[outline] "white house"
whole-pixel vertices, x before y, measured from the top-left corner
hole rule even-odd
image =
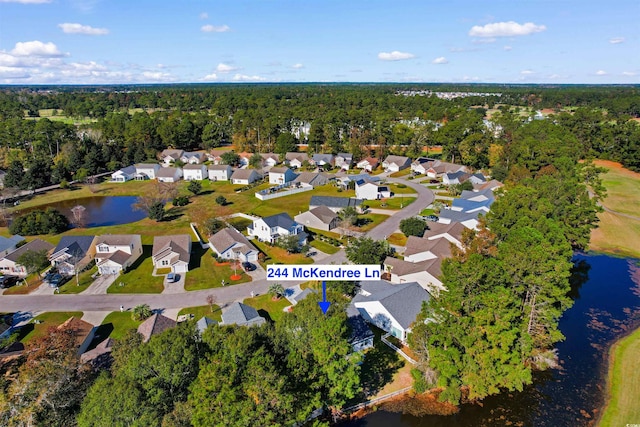
[[[45,251],[49,254],[55,247],[51,244],[40,239],[36,239],[14,250],[3,257],[0,261],[0,272],[6,275],[17,276],[23,278],[28,275],[26,268],[18,262],[19,258],[24,254],[30,251],[36,252]]]
[[[171,149],[166,149],[161,152],[160,157],[164,164],[167,166],[176,161],[180,160],[184,153],[184,151],[183,150]]]
[[[442,174],[442,180],[443,184],[447,185],[451,185],[460,184],[468,180],[471,175],[467,173],[462,171],[456,172],[450,172]]]
[[[387,257],[384,262],[384,267],[390,277],[390,282],[396,284],[401,284],[411,282],[417,282],[421,287],[430,292],[438,292],[444,289],[443,284],[438,277],[442,274],[441,267],[442,259],[434,258],[417,262],[411,262],[391,257]]]
[[[292,170],[287,167],[275,167],[270,169],[269,174],[269,184],[284,184],[293,181],[297,176]]]
[[[343,170],[349,170],[353,161],[353,155],[349,153],[338,153],[335,158],[335,166],[338,167]]]
[[[144,163],[140,163],[135,165],[136,172],[135,179],[138,180],[157,179],[157,174],[161,167],[159,164]]]
[[[56,268],[61,274],[72,275],[81,270],[91,262],[95,255],[95,250],[96,236],[63,236],[49,258],[52,266]]]
[[[236,169],[232,174],[230,178],[233,185],[234,184],[240,184],[247,185],[252,183],[262,178],[261,177],[256,170],[252,169]]]
[[[100,274],[118,274],[133,264],[142,254],[143,250],[140,235],[104,235],[98,237],[96,244],[96,263]]]
[[[136,166],[132,165],[125,168],[119,170],[111,174],[111,182],[124,182],[135,179],[136,173]]]
[[[310,162],[314,165],[320,167],[329,166],[333,166],[334,164],[334,158],[333,154],[324,154],[320,153],[318,154],[314,154],[311,159]]]
[[[428,158],[424,157],[420,157],[411,163],[411,169],[414,174],[426,174],[428,169],[432,166],[435,161],[435,159]]]
[[[209,238],[209,245],[213,252],[219,257],[224,259],[237,260],[244,262],[254,262],[258,261],[259,251],[245,236],[232,227],[220,230]]]
[[[473,184],[476,185],[480,185],[485,183],[486,182],[486,178],[482,173],[478,172],[476,172],[469,177],[469,181]]]
[[[294,168],[298,168],[302,167],[303,163],[309,161],[309,156],[305,153],[292,152],[288,152],[285,156],[285,162],[289,167]]]
[[[233,171],[232,167],[229,165],[213,164],[209,164],[207,170],[208,168],[208,176],[209,180],[214,181],[228,181],[232,175]]]
[[[200,164],[186,164],[182,169],[183,173],[183,177],[185,181],[198,180],[202,180],[208,178],[207,166]]]
[[[401,170],[405,169],[409,167],[411,163],[411,161],[408,157],[404,156],[389,155],[383,162],[382,165],[385,170],[391,172],[397,172]]]
[[[372,157],[368,157],[364,159],[363,159],[356,164],[356,168],[367,170],[365,171],[371,172],[378,167],[379,161],[378,159]]]
[[[280,163],[279,159],[279,155],[274,153],[261,153],[260,155],[262,158],[263,166],[271,168]]]
[[[286,213],[282,213],[268,217],[255,219],[251,225],[247,228],[249,236],[252,236],[266,242],[273,244],[279,237],[291,235],[295,235],[299,236],[299,242],[302,244],[306,243],[307,234],[304,231],[304,227],[296,222]]]
[[[392,285],[384,281],[362,281],[359,293],[352,299],[352,303],[366,321],[390,333],[405,343],[411,328],[422,308],[423,303],[429,301],[431,295],[415,282],[398,285]]]
[[[383,198],[387,198],[393,196],[388,186],[384,185],[380,185],[367,181],[362,180],[356,181],[355,190],[357,199],[370,200],[377,200]]]
[[[426,171],[426,175],[431,178],[436,178],[441,176],[447,173],[453,173],[461,171],[464,172],[468,172],[468,168],[465,166],[453,163],[441,161],[442,160],[435,160],[428,168]]]
[[[170,268],[173,273],[186,273],[189,269],[189,265],[192,241],[190,235],[184,234],[182,235],[156,236],[154,238],[152,252],[152,260],[155,268]]]
[[[240,167],[245,167],[249,165],[250,160],[253,155],[252,153],[242,152],[243,153],[239,153],[239,161]]]
[[[156,177],[159,182],[167,182],[171,183],[179,181],[183,174],[181,168],[168,167],[164,167],[157,172]]]
[[[319,206],[295,216],[294,219],[298,224],[302,224],[306,227],[308,227],[328,231],[332,230],[338,226],[339,218],[337,214],[327,206]]]
[[[180,159],[183,163],[188,164],[199,164],[203,162],[205,157],[204,153],[200,152],[184,152]]]

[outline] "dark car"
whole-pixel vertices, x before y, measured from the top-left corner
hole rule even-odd
[[[17,277],[13,276],[0,276],[0,288],[7,288],[11,286],[17,282]]]
[[[431,179],[430,182],[430,184],[439,184],[437,183],[441,182],[436,179]]]
[[[242,267],[245,271],[249,272],[250,271],[254,271],[256,268],[257,267],[253,264],[249,262],[244,262],[242,263]]]
[[[67,278],[64,276],[60,274],[57,273],[45,278],[45,282],[51,287],[58,287],[65,282]]]
[[[429,215],[424,218],[428,221],[436,222],[439,221],[439,217],[435,215]]]
[[[171,272],[173,273],[168,273],[166,277],[167,281],[167,283],[174,283],[178,281],[179,279],[179,275],[175,273]]]

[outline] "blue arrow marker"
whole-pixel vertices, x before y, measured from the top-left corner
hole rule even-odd
[[[324,280],[322,283],[323,297],[323,301],[319,302],[318,303],[324,315],[327,312],[331,304],[328,300],[327,302],[326,293],[326,283]]]

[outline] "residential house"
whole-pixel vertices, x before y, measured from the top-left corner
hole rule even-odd
[[[148,342],[151,338],[151,337],[161,333],[169,329],[173,328],[177,325],[176,321],[158,313],[154,313],[154,314],[139,325],[137,331],[143,338],[142,342]]]
[[[338,167],[343,170],[349,170],[353,161],[353,155],[349,153],[338,153],[335,158],[335,166]]]
[[[309,210],[322,206],[324,206],[336,213],[343,209],[347,207],[353,207],[359,210],[364,200],[353,198],[344,197],[322,196],[312,196],[310,202],[309,206]]]
[[[451,242],[445,238],[433,239],[424,238],[422,237],[410,236],[407,240],[404,253],[404,261],[413,262],[413,263],[428,260],[439,258],[442,259],[452,257],[451,246]]]
[[[232,174],[230,178],[233,185],[234,184],[240,184],[247,185],[252,183],[262,178],[260,174],[254,169],[236,169]]]
[[[24,237],[18,235],[14,235],[9,238],[3,237],[5,236],[0,236],[0,259],[16,249],[19,244],[25,241]]]
[[[426,174],[428,169],[431,167],[436,160],[430,158],[424,157],[420,157],[412,162],[410,167],[414,174]]]
[[[164,167],[157,172],[156,177],[159,182],[166,182],[171,183],[178,182],[183,175],[183,172],[181,168],[168,167]]]
[[[392,172],[397,172],[406,168],[410,167],[411,163],[411,159],[405,156],[390,155],[383,161],[382,165],[385,171]]]
[[[334,155],[332,154],[325,154],[319,153],[321,154],[314,154],[311,159],[310,163],[318,167],[329,168],[329,167],[333,167],[334,163]]]
[[[371,172],[377,168],[379,163],[379,160],[375,158],[371,157],[367,157],[367,158],[360,160],[356,165],[357,168],[367,170],[365,171]]]
[[[339,219],[337,213],[326,206],[319,206],[294,217],[294,219],[298,224],[303,224],[305,227],[329,231],[339,226]]]
[[[441,209],[439,216],[439,222],[445,224],[451,224],[457,222],[463,224],[466,228],[473,229],[478,229],[479,219],[478,221],[479,214],[484,213],[477,210],[473,212],[468,212],[458,211],[451,209]]]
[[[196,323],[196,328],[198,331],[199,335],[202,335],[207,328],[212,325],[217,325],[218,323],[217,321],[209,318],[210,317],[203,316],[203,317],[199,319]]]
[[[114,340],[110,338],[107,338],[99,343],[96,347],[91,350],[84,352],[80,357],[80,361],[83,363],[90,363],[95,369],[108,369],[110,366],[112,361],[111,356]]]
[[[260,155],[262,158],[262,162],[264,167],[271,168],[280,163],[279,156],[278,154],[272,153],[261,153]]]
[[[260,241],[264,241],[273,244],[280,237],[291,235],[297,235],[299,239],[300,244],[306,244],[307,235],[304,231],[304,227],[296,222],[286,213],[281,213],[267,217],[255,219],[252,224],[248,227],[248,235],[258,238]]]
[[[313,172],[301,172],[292,182],[302,187],[316,187],[328,184],[331,178],[327,174],[320,172],[321,173]]]
[[[461,171],[464,172],[469,172],[468,168],[465,166],[453,163],[435,160],[432,164],[426,171],[426,175],[431,178],[436,178],[440,177],[446,173],[453,173]]]
[[[503,183],[497,180],[493,179],[489,181],[481,184],[474,184],[474,190],[479,191],[483,191],[488,189],[492,191],[494,191],[499,188],[503,186]]]
[[[239,302],[233,302],[222,311],[222,320],[221,325],[253,326],[258,326],[263,324],[267,321],[258,314],[257,310],[254,308]]]
[[[58,326],[57,329],[71,331],[75,339],[75,345],[77,348],[76,355],[79,356],[86,352],[94,338],[97,328],[93,325],[76,317],[71,317],[63,323]]]
[[[184,154],[184,150],[172,149],[164,149],[160,154],[160,158],[165,165],[167,166],[181,159]]]
[[[399,285],[393,285],[383,281],[363,281],[359,292],[352,300],[352,304],[366,321],[390,333],[405,343],[412,326],[421,310],[423,303],[428,302],[431,295],[417,283],[413,282]]]
[[[233,171],[232,167],[229,165],[213,164],[209,164],[207,170],[208,168],[208,176],[209,180],[214,181],[228,181],[232,175]]]
[[[439,278],[442,273],[441,268],[442,259],[438,258],[433,258],[417,262],[413,262],[402,260],[392,257],[387,257],[383,263],[385,270],[389,276],[389,282],[396,284],[401,284],[411,282],[416,282],[422,287],[430,292],[438,292],[444,289],[443,284]]]
[[[121,169],[111,174],[111,181],[114,182],[120,182],[120,183],[135,179],[136,177],[136,165],[132,165]]]
[[[309,162],[309,157],[307,153],[289,152],[285,156],[285,162],[289,167],[294,169],[301,168],[304,162]]]
[[[493,203],[494,199],[489,199],[482,201],[476,201],[460,198],[455,198],[452,202],[450,209],[455,211],[469,213],[481,212],[481,214],[485,214],[490,211],[490,207]]]
[[[199,181],[208,178],[207,166],[203,164],[186,164],[182,169],[183,173],[183,177],[185,181],[197,180]]]
[[[356,198],[366,200],[376,200],[384,198],[388,198],[393,195],[388,186],[384,185],[380,185],[370,181],[362,180],[357,181],[355,186]]]
[[[215,165],[223,164],[221,155],[226,151],[224,150],[212,150],[210,151],[205,153],[205,159]]]
[[[220,258],[232,260],[238,260],[242,262],[254,262],[258,261],[259,251],[245,236],[234,228],[228,227],[217,232],[209,238],[209,245],[213,252]]]
[[[135,177],[136,180],[141,180],[156,179],[158,171],[162,168],[159,164],[145,163],[140,163],[135,165],[136,172]]]
[[[239,153],[239,163],[240,167],[245,167],[249,165],[250,160],[253,155],[253,153],[243,152],[241,153]]]
[[[372,176],[367,173],[361,173],[356,175],[350,174],[345,175],[337,177],[336,176],[336,180],[343,189],[348,189],[352,181],[355,189],[355,182],[362,180],[372,182],[376,182],[380,181],[380,178],[376,176]]]
[[[299,302],[303,300],[310,295],[318,292],[310,288],[307,288],[303,290],[298,286],[294,286],[296,287],[285,289],[285,298],[293,305],[291,306],[296,306]]]
[[[297,177],[296,173],[287,167],[272,167],[269,172],[269,184],[285,184],[293,181]]]
[[[26,268],[18,262],[19,258],[24,254],[30,251],[38,252],[42,251],[46,251],[48,257],[50,251],[54,249],[53,245],[40,239],[36,239],[20,247],[5,255],[0,261],[0,271],[2,274],[16,276],[23,278],[28,275]]]
[[[465,172],[461,171],[455,172],[447,172],[442,175],[442,180],[443,184],[447,185],[451,185],[460,184],[468,180],[471,175]]]
[[[119,274],[134,263],[143,254],[141,239],[141,235],[107,235],[99,236],[95,243],[96,251],[95,257],[99,273],[103,275],[108,274]]]
[[[425,231],[423,238],[430,240],[434,240],[443,238],[461,248],[462,248],[462,235],[466,227],[460,223],[443,224],[438,222],[429,223],[429,229]]]
[[[189,271],[189,265],[192,241],[190,235],[186,234],[181,235],[155,236],[152,249],[152,260],[155,268],[170,268],[172,273],[184,273]]]
[[[92,261],[95,255],[95,250],[96,236],[90,235],[88,236],[63,236],[49,257],[52,266],[56,268],[60,274],[67,275],[73,275],[82,270]]]
[[[180,159],[185,165],[195,165],[203,163],[205,159],[205,156],[203,152],[184,152]]]
[[[374,344],[374,335],[364,318],[354,305],[349,305],[346,310],[347,314],[347,323],[350,332],[348,340],[353,352],[360,352],[372,347]]]
[[[482,184],[486,182],[486,178],[485,177],[482,173],[478,172],[476,172],[470,176],[468,180],[474,185],[478,185]]]

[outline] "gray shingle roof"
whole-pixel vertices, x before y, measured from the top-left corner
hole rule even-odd
[[[175,176],[178,169],[173,167],[166,167],[159,169],[156,175],[158,176],[156,177],[162,177],[166,178]]]
[[[449,209],[444,209],[440,211],[440,218],[448,219],[452,222],[461,222],[474,219],[478,219],[479,212],[478,211],[471,213],[456,211]]]
[[[290,161],[298,159],[301,162],[308,161],[309,158],[307,153],[289,152],[285,155],[286,160]]]
[[[136,167],[133,165],[126,167],[119,170],[121,172],[125,174],[130,175],[135,174],[136,170]]]
[[[410,162],[409,158],[405,156],[390,155],[389,154],[384,161],[384,163],[389,164],[394,163],[400,166],[404,165]]]
[[[10,253],[5,256],[5,258],[11,261],[16,262],[21,255],[29,251],[36,251],[36,252],[45,250],[50,252],[54,247],[53,245],[40,239],[35,239]]]
[[[237,169],[231,174],[231,179],[248,179],[252,176],[251,175],[255,173],[259,178],[260,175],[253,169]]]
[[[431,268],[433,264],[442,262],[437,258],[416,262],[415,263],[398,259],[393,257],[387,257],[384,262],[384,265],[392,267],[390,272],[399,276],[404,276],[410,274],[427,271]]]
[[[269,227],[280,227],[288,230],[294,226],[295,222],[287,213],[282,213],[274,215],[268,217],[264,217],[263,220]]]
[[[222,324],[227,325],[235,324],[240,326],[245,325],[261,324],[265,322],[265,319],[260,316],[255,308],[249,306],[238,302],[232,302],[222,313]]]
[[[15,246],[16,245],[20,242],[25,240],[24,237],[18,235],[14,235],[13,237],[7,238],[3,236],[0,236],[0,251],[3,251]]]
[[[197,331],[201,334],[211,325],[216,325],[219,323],[218,322],[205,316],[204,316],[197,321],[196,325]]]
[[[204,165],[200,164],[187,164],[182,167],[184,171],[185,170],[200,170],[202,169]]]
[[[60,240],[58,244],[53,251],[54,254],[58,252],[66,249],[65,252],[71,255],[80,257],[80,258],[84,257],[91,247],[94,240],[96,236],[90,235],[92,236],[63,236]]]
[[[410,236],[407,240],[405,252],[404,253],[405,257],[412,255],[429,251],[435,256],[439,258],[446,258],[451,257],[451,242],[443,238],[430,240],[425,238]]]
[[[356,207],[360,206],[364,200],[359,199],[344,197],[322,196],[312,196],[310,202],[310,206],[323,206],[335,208],[344,208],[349,206]]]
[[[218,253],[222,253],[232,246],[237,243],[245,246],[246,250],[242,253],[245,254],[250,251],[258,252],[254,245],[252,245],[246,237],[233,228],[229,227],[219,231],[209,238],[209,242]]]
[[[141,237],[138,235],[134,235],[130,234],[120,235],[114,234],[112,235],[108,234],[106,235],[102,235],[98,237],[96,244],[97,245],[103,244],[116,246],[129,245],[133,243],[136,236]]]
[[[231,166],[227,165],[221,165],[209,164],[208,166],[208,170],[216,170],[225,171],[231,168]]]
[[[334,219],[338,217],[338,215],[326,206],[322,206],[322,205],[308,211],[312,214],[322,222],[325,224],[330,224]]]
[[[332,162],[334,158],[333,154],[327,154],[317,153],[319,154],[314,154],[312,158],[314,162],[318,163],[319,162],[323,161],[327,163],[331,163]]]

